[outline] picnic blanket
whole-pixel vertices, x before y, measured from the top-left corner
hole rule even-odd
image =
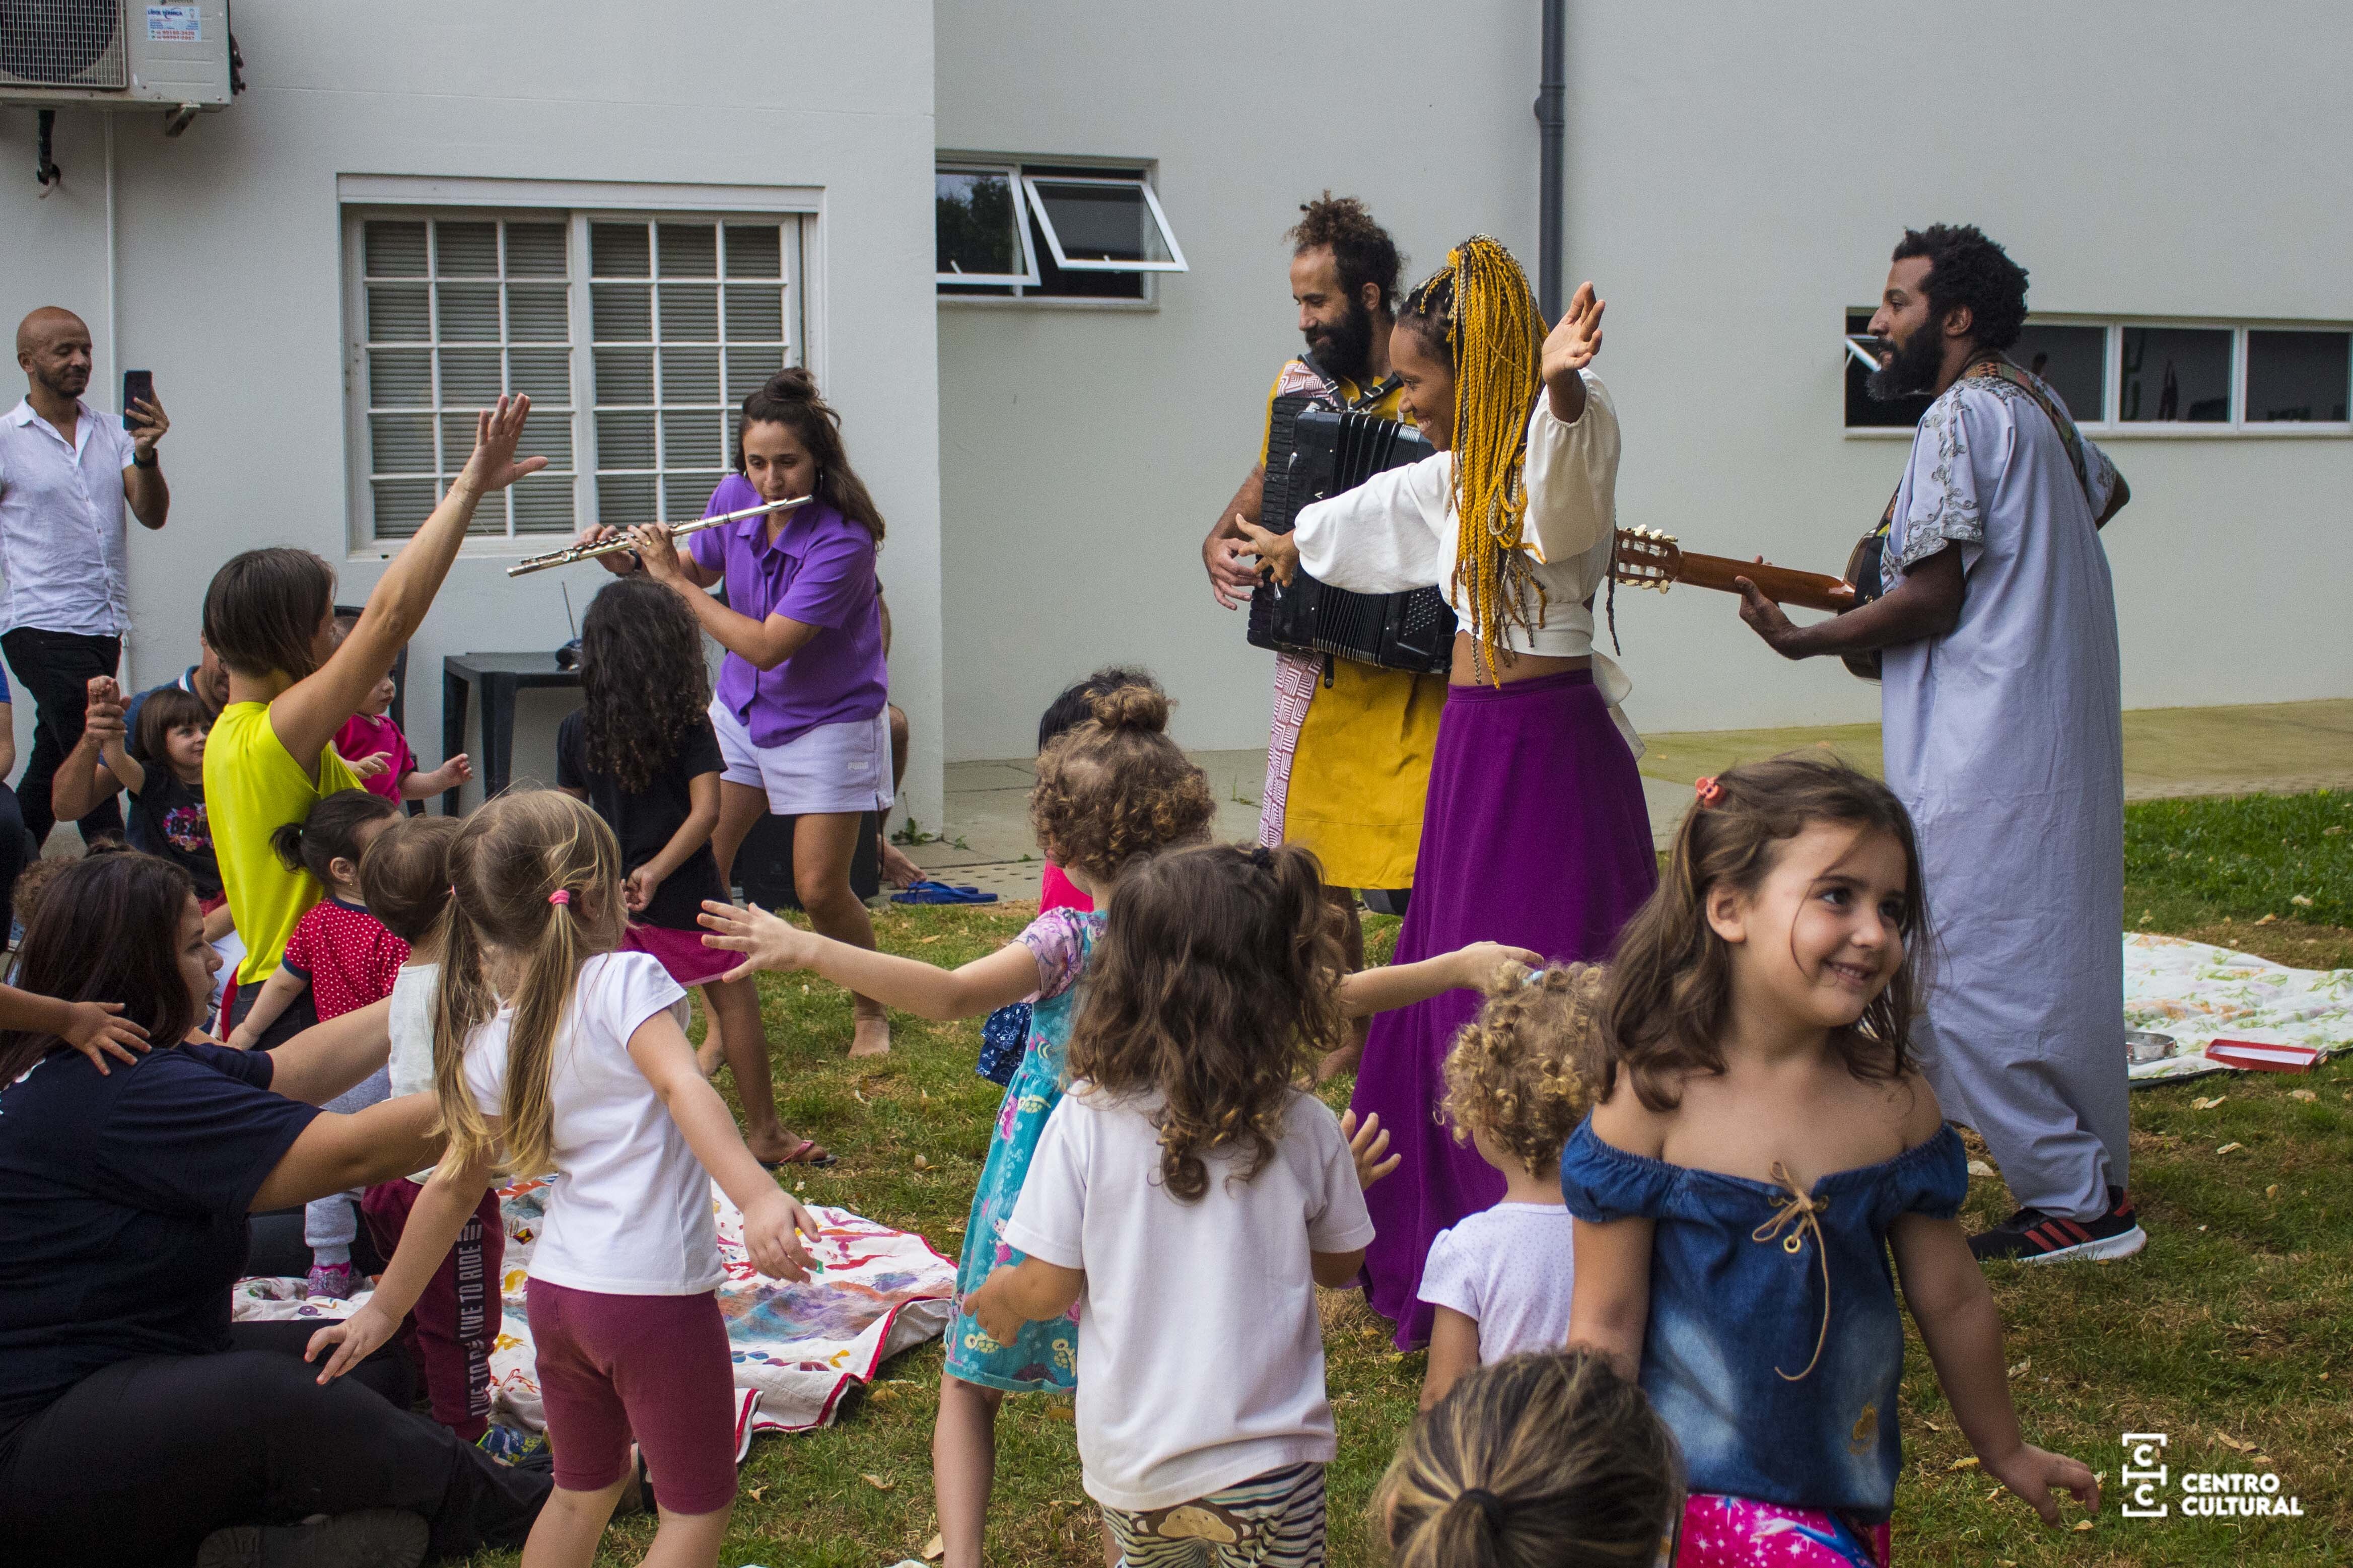
[[[808,1430],[831,1424],[845,1393],[869,1381],[888,1358],[942,1333],[951,1316],[955,1268],[918,1235],[892,1229],[843,1209],[811,1205],[821,1235],[804,1243],[818,1266],[805,1285],[761,1278],[750,1264],[743,1247],[741,1214],[714,1184],[712,1192],[726,1280],[717,1289],[733,1356],[739,1457],[754,1432]],[[500,1190],[507,1239],[502,1279],[503,1321],[491,1357],[493,1419],[535,1431],[544,1424],[524,1294],[526,1270],[553,1177],[517,1182]],[[347,1300],[307,1300],[301,1279],[260,1277],[240,1279],[231,1289],[236,1320],[341,1319],[369,1298],[364,1291]]]
[[[2178,1042],[2174,1055],[2128,1068],[2134,1086],[2239,1069],[2203,1055],[2206,1045],[2218,1037],[2270,1043],[2312,1046],[2328,1054],[2353,1048],[2353,970],[2316,971],[2290,968],[2253,955],[2164,935],[2135,933],[2124,936],[2126,1025],[2170,1036]]]

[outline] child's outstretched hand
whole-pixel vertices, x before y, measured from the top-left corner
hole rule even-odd
[[[1461,988],[1482,989],[1494,981],[1499,970],[1509,962],[1531,972],[1543,969],[1545,959],[1534,951],[1493,942],[1482,942],[1467,945],[1451,955],[1456,969],[1455,985]]]
[[[128,1064],[138,1060],[137,1053],[148,1052],[147,1031],[142,1025],[121,1016],[124,1005],[115,1003],[79,1002],[68,1005],[69,1021],[62,1037],[65,1041],[88,1058],[102,1077],[111,1075],[104,1058],[110,1055]]]
[[[2059,1507],[2052,1493],[2063,1489],[2088,1510],[2097,1512],[2100,1492],[2098,1479],[2087,1467],[2076,1459],[2022,1443],[2016,1452],[2002,1461],[1985,1460],[1983,1468],[2033,1508],[2046,1524],[2056,1526],[2060,1521]]]
[[[378,752],[354,759],[347,759],[347,765],[355,776],[363,780],[377,777],[388,773],[392,766],[389,752]]]
[[[806,1283],[811,1260],[800,1242],[801,1235],[816,1235],[819,1226],[799,1202],[780,1189],[759,1199],[744,1215],[744,1249],[755,1268],[769,1278]]]
[[[308,1342],[303,1360],[312,1362],[332,1346],[334,1352],[322,1367],[316,1381],[322,1386],[351,1370],[398,1332],[399,1325],[369,1301],[361,1306],[343,1321],[322,1327]]]
[[[1342,1113],[1341,1129],[1348,1142],[1361,1187],[1366,1189],[1401,1165],[1402,1155],[1386,1155],[1390,1140],[1377,1113],[1368,1114],[1360,1127],[1352,1110]]]
[[[741,908],[715,900],[704,900],[700,920],[707,933],[702,938],[706,946],[743,952],[746,959],[723,978],[729,983],[763,970],[787,971],[811,966],[821,939],[753,904]]]

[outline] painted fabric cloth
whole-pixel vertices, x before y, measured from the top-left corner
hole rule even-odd
[[[2169,1035],[2178,1042],[2174,1054],[2129,1068],[2133,1084],[2236,1069],[2204,1055],[2204,1046],[2218,1037],[2274,1044],[2314,1047],[2327,1055],[2353,1048],[2353,970],[2318,971],[2295,969],[2250,954],[2164,935],[2136,933],[2124,936],[2125,1022],[2128,1026]]]
[[[2116,471],[2094,444],[2077,442],[2087,468],[2081,481],[2061,427],[2014,379],[1971,375],[1939,395],[1921,419],[1895,503],[1883,574],[1887,584],[1947,547],[1959,549],[1967,589],[1957,625],[1944,636],[1885,648],[1882,659],[1884,778],[1912,814],[1940,958],[1915,1036],[1925,1069],[1947,1115],[1984,1136],[2018,1203],[2080,1220],[2108,1212],[2107,1187],[2127,1184],[2127,1066],[2120,1046],[2123,837],[2119,658],[2112,577],[2094,520],[2113,491]]]
[[[1323,1465],[1311,1463],[1289,1467],[1173,1507],[1136,1513],[1105,1506],[1103,1516],[1127,1568],[1315,1568],[1325,1561],[1326,1500]]]
[[[1793,1509],[1738,1497],[1695,1493],[1687,1498],[1673,1568],[1887,1568],[1891,1559],[1893,1528],[1886,1522],[1864,1526],[1826,1510]]]
[[[938,1335],[951,1312],[954,1268],[919,1235],[892,1229],[843,1209],[809,1205],[819,1233],[803,1241],[815,1265],[804,1285],[760,1277],[743,1248],[742,1215],[713,1183],[707,1188],[725,1276],[716,1289],[733,1356],[741,1442],[756,1431],[801,1431],[831,1424],[847,1392],[871,1380],[883,1361]],[[505,1235],[500,1322],[489,1358],[493,1421],[534,1431],[545,1425],[524,1289],[532,1253],[544,1226],[553,1178],[536,1178],[501,1188],[501,1213]],[[235,1320],[343,1319],[371,1297],[365,1290],[347,1300],[305,1300],[300,1279],[250,1278],[237,1281],[229,1294]]]
[[[965,1382],[1010,1392],[1071,1390],[1075,1387],[1078,1333],[1076,1308],[1066,1318],[1027,1323],[1009,1344],[995,1341],[960,1305],[997,1268],[1017,1266],[1024,1255],[1004,1244],[1000,1235],[1014,1209],[1044,1127],[1062,1097],[1065,1057],[1078,995],[1077,985],[1103,925],[1103,915],[1062,908],[1040,916],[1017,938],[1037,956],[1040,989],[1031,998],[1027,1049],[1008,1085],[971,1207],[955,1285],[956,1313],[949,1327],[944,1372]]]
[[[1901,1457],[1896,1409],[1905,1337],[1885,1239],[1890,1226],[1904,1213],[1954,1218],[1968,1188],[1964,1147],[1950,1125],[1890,1160],[1823,1176],[1807,1195],[1818,1205],[1810,1218],[1798,1217],[1794,1194],[1767,1182],[1662,1162],[1618,1149],[1597,1136],[1588,1115],[1565,1148],[1560,1178],[1569,1211],[1590,1224],[1639,1216],[1654,1221],[1650,1302],[1640,1382],[1683,1453],[1690,1489],[1800,1509],[1831,1509],[1878,1522],[1889,1518]]]

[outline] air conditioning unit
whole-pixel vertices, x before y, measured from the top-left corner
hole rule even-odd
[[[45,108],[162,108],[171,112],[174,132],[199,110],[218,109],[229,103],[234,89],[227,0],[180,0],[158,5],[142,0],[0,0],[0,103]]]

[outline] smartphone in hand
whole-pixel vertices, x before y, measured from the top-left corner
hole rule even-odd
[[[122,383],[121,420],[124,429],[135,431],[142,427],[134,419],[132,409],[135,402],[153,402],[154,391],[153,372],[145,370],[128,370],[123,373]]]

